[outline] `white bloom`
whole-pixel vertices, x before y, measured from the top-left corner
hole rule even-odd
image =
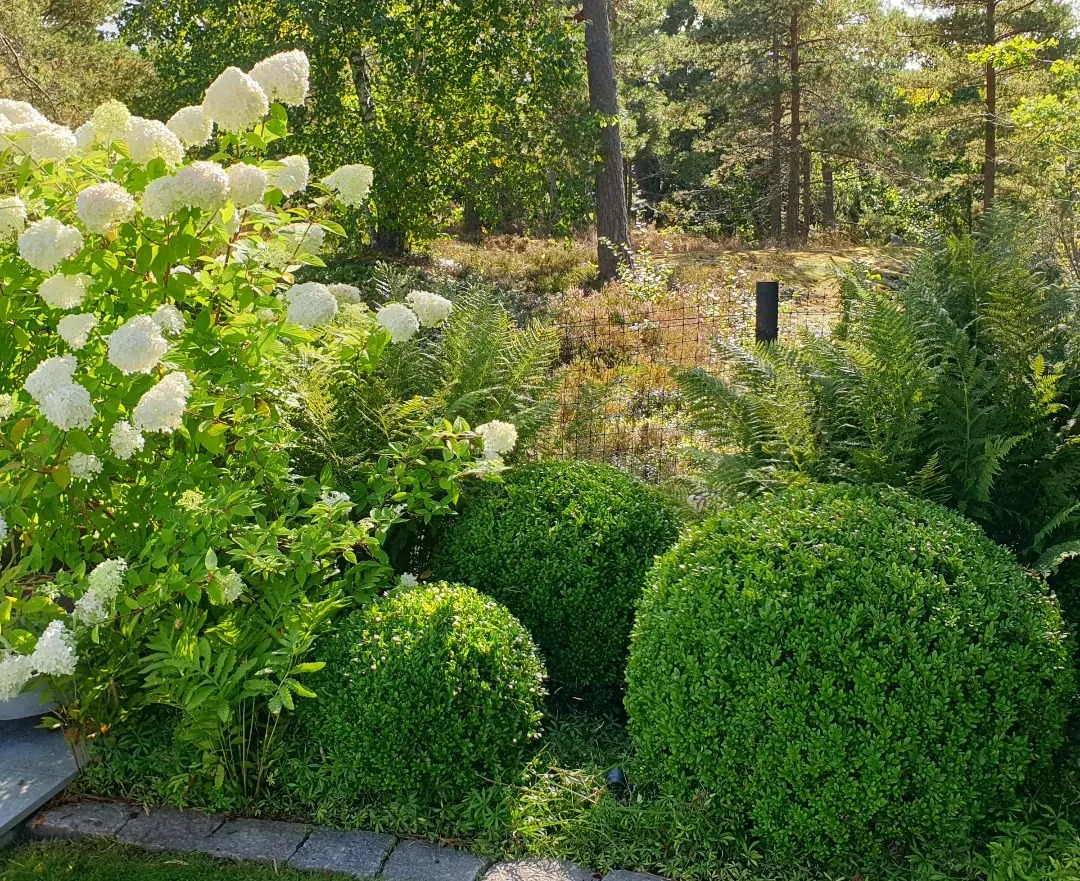
[[[118,184],[107,182],[93,185],[80,192],[76,201],[76,208],[79,218],[91,233],[105,234],[115,227],[133,219],[137,205],[129,192]]]
[[[5,518],[0,513],[0,543],[5,542],[8,536],[8,526]]]
[[[158,220],[164,219],[182,207],[176,185],[176,178],[172,176],[166,176],[150,181],[143,192],[141,207],[142,213],[147,217]]]
[[[179,139],[187,147],[200,147],[206,144],[213,132],[213,122],[205,113],[201,106],[187,106],[174,113],[167,122],[167,126]]]
[[[256,166],[244,163],[239,163],[231,166],[227,169],[231,198],[236,208],[243,208],[260,203],[269,185],[268,175],[264,170]]]
[[[108,359],[111,364],[119,369],[126,375],[137,373],[150,373],[168,351],[168,343],[162,334],[161,329],[150,315],[139,315],[130,319],[118,327],[108,338]]]
[[[178,165],[184,160],[184,147],[178,137],[163,123],[158,120],[150,120],[132,116],[130,129],[125,138],[132,161],[144,166],[154,159],[159,158],[169,165]]]
[[[390,333],[393,342],[404,342],[412,338],[418,332],[420,325],[417,315],[405,305],[398,303],[392,303],[379,309],[376,314],[377,324],[385,329]]]
[[[363,300],[361,292],[359,288],[352,285],[341,283],[328,285],[328,288],[339,304],[363,304]]]
[[[38,162],[53,161],[63,161],[76,153],[78,149],[78,143],[73,132],[66,127],[50,124],[46,126],[40,126],[30,137],[26,151]]]
[[[236,67],[229,67],[206,89],[202,106],[206,116],[227,132],[237,133],[251,128],[268,112],[269,104],[266,93],[253,78]]]
[[[279,234],[291,245],[290,251],[291,255],[307,255],[316,256],[320,254],[325,240],[325,229],[318,224],[305,222],[296,222],[285,225],[279,230]]]
[[[121,558],[107,560],[97,565],[87,577],[87,590],[75,604],[74,617],[79,623],[92,625],[101,623],[108,619],[114,601],[121,591],[127,567],[126,561]]]
[[[290,196],[307,188],[309,177],[309,165],[307,157],[303,155],[293,155],[277,160],[282,167],[272,169],[268,172],[271,185],[280,189],[285,196]]]
[[[14,125],[36,122],[47,122],[46,118],[30,104],[26,102],[7,99],[0,99],[0,116],[4,116]]]
[[[163,334],[174,336],[182,333],[186,325],[185,319],[179,310],[173,304],[163,304],[152,314],[151,318]]]
[[[517,430],[513,424],[496,420],[477,426],[474,432],[484,440],[484,456],[490,458],[510,452],[514,449],[517,439]]]
[[[217,577],[220,583],[223,591],[225,601],[231,603],[235,602],[242,595],[245,585],[240,575],[234,569],[228,568],[224,575]]]
[[[74,673],[77,661],[74,636],[62,621],[56,620],[50,622],[38,640],[31,656],[31,664],[38,674],[66,676]]]
[[[84,347],[88,341],[90,334],[97,325],[97,317],[89,312],[64,316],[58,323],[57,332],[67,345],[74,350],[78,350]]]
[[[61,273],[52,276],[45,280],[39,287],[38,292],[47,305],[53,308],[68,310],[79,307],[85,298],[87,285],[92,282],[92,278],[84,274],[67,275]]]
[[[419,584],[417,577],[412,573],[407,572],[400,575],[398,582],[400,587],[415,587]]]
[[[103,467],[101,460],[95,455],[76,452],[70,458],[67,463],[72,479],[77,480],[88,481],[101,472]]]
[[[14,412],[14,395],[9,393],[7,394],[0,394],[0,420],[9,418]]]
[[[97,138],[103,140],[110,140],[121,139],[129,131],[132,121],[132,115],[124,104],[111,98],[97,107],[93,113],[89,124]]]
[[[353,164],[339,167],[322,181],[325,186],[337,194],[337,201],[346,206],[354,207],[362,204],[369,194],[373,180],[373,169],[367,165],[359,164]]]
[[[89,392],[81,385],[73,383],[56,389],[40,403],[41,412],[49,422],[62,431],[68,431],[74,429],[86,429],[90,427],[96,414]]]
[[[272,308],[266,307],[262,307],[256,313],[256,318],[263,323],[273,323],[277,321],[278,315]]]
[[[310,68],[308,58],[303,51],[293,50],[276,54],[259,62],[252,68],[250,75],[260,86],[270,101],[280,101],[285,104],[296,106],[303,104],[308,94]]]
[[[294,285],[285,293],[284,298],[288,304],[287,320],[306,328],[316,327],[328,323],[338,314],[338,302],[326,286],[315,282]]]
[[[26,379],[24,387],[33,399],[40,404],[56,390],[71,385],[73,381],[72,377],[78,365],[77,360],[74,355],[69,355],[51,357],[39,363]]]
[[[18,242],[20,256],[35,269],[50,272],[62,261],[77,254],[83,246],[83,237],[77,228],[60,223],[53,216],[34,221],[20,236]]]
[[[110,447],[115,457],[125,461],[130,459],[135,455],[143,450],[145,442],[144,436],[129,421],[120,421],[113,425],[110,436]]]
[[[91,121],[87,121],[75,129],[74,133],[79,150],[86,152],[92,150],[95,144],[96,134],[93,128]]]
[[[436,326],[446,320],[452,310],[452,304],[450,300],[431,292],[419,290],[415,290],[406,295],[406,301],[417,315],[422,325],[427,326]]]
[[[351,498],[347,493],[329,490],[324,488],[321,497],[321,502],[328,507],[332,508],[343,503],[351,503]]]
[[[191,383],[185,373],[177,371],[166,375],[159,383],[145,393],[136,406],[133,413],[133,424],[139,431],[170,433],[181,426],[191,389]]]
[[[229,177],[221,167],[215,163],[206,161],[196,161],[182,168],[176,175],[176,193],[179,203],[185,206],[199,209],[205,212],[214,212],[220,209],[229,198]]]
[[[33,675],[33,667],[30,656],[14,653],[9,653],[0,658],[0,700],[9,700],[17,696],[31,679]]]
[[[0,241],[12,239],[24,230],[27,220],[27,213],[25,205],[17,196],[0,198]]]

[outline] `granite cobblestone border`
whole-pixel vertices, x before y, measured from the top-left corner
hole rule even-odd
[[[499,863],[452,847],[369,832],[344,832],[304,824],[270,820],[234,819],[193,810],[182,811],[166,808],[148,810],[131,803],[79,801],[50,808],[33,818],[26,829],[32,838],[61,840],[100,839],[114,840],[147,850],[205,854],[222,859],[263,863],[312,871],[337,873],[346,877],[387,881],[596,881],[602,875],[572,863],[551,859],[520,859]],[[605,881],[665,881],[654,875],[617,869],[603,877]]]

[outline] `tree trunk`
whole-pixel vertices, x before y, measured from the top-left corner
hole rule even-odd
[[[997,73],[993,61],[987,61],[985,68],[985,102],[986,108],[983,176],[983,212],[990,211],[995,197],[997,165],[997,146],[996,142],[997,128],[996,118],[997,112]],[[990,47],[996,44],[996,0],[986,0],[986,45]]]
[[[466,240],[473,241],[479,241],[482,236],[482,227],[480,218],[475,199],[471,194],[466,194],[463,200],[463,236]]]
[[[830,229],[835,228],[836,224],[835,205],[835,189],[832,164],[823,158],[822,163],[823,196],[822,211],[822,223],[825,228]]]
[[[782,136],[783,111],[780,74],[780,54],[779,37],[774,33],[772,53],[773,80],[772,128],[771,149],[768,170],[769,230],[772,238],[778,245],[783,234],[782,222],[783,200],[781,140]]]
[[[608,280],[615,278],[618,268],[618,258],[628,251],[630,243],[629,218],[626,206],[626,189],[620,129],[618,123],[618,101],[607,0],[583,0],[581,16],[585,23],[586,58],[591,111],[605,117],[601,131],[600,158],[596,168],[595,205],[600,273],[601,279]]]
[[[802,152],[802,204],[803,210],[802,237],[808,240],[814,221],[814,209],[812,195],[812,156],[809,147],[803,147]]]
[[[379,220],[376,227],[372,243],[373,250],[394,257],[403,255],[406,251],[406,233],[400,229],[394,219]]]
[[[799,11],[797,5],[792,8],[789,32],[789,69],[791,82],[787,201],[786,232],[786,241],[789,246],[793,246],[799,241],[799,215],[801,152],[801,98],[799,40]]]

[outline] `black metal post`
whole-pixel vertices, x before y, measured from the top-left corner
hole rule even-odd
[[[779,330],[778,326],[779,312],[779,281],[758,281],[756,285],[756,324],[755,333],[757,343],[771,343],[777,341]]]

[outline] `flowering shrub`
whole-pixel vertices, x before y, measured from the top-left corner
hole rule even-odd
[[[320,267],[319,251],[341,228],[320,216],[320,203],[361,204],[371,186],[373,170],[359,164],[338,169],[320,185],[310,183],[304,156],[269,159],[267,148],[287,135],[284,103],[300,104],[307,96],[307,59],[290,51],[259,62],[249,73],[230,67],[208,88],[202,106],[182,108],[166,123],[134,117],[118,101],[104,104],[76,132],[54,125],[26,103],[0,101],[0,500],[0,699],[16,694],[36,676],[52,678],[68,728],[86,733],[148,702],[180,708],[183,733],[205,748],[208,774],[258,784],[265,770],[250,741],[271,742],[280,714],[311,693],[300,680],[321,665],[304,659],[323,624],[343,606],[367,599],[393,580],[382,545],[390,527],[410,517],[429,518],[445,510],[462,477],[495,473],[491,438],[474,434],[463,422],[433,424],[385,453],[370,475],[345,488],[293,474],[289,460],[298,439],[281,415],[290,378],[321,351],[346,343],[362,371],[374,371],[387,346],[447,317],[451,304],[433,293],[370,315],[350,285],[294,284],[293,272],[304,264]],[[195,161],[187,153],[208,143],[217,129],[216,153]],[[354,310],[346,332],[333,324],[345,310]],[[513,440],[504,428],[497,447],[505,453]]]

